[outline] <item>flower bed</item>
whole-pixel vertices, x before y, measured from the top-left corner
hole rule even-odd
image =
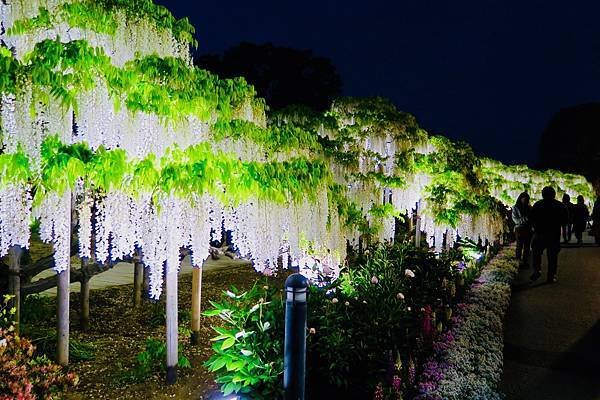
[[[434,354],[424,366],[424,370],[419,383],[420,394],[415,398],[419,400],[456,399],[483,399],[490,400],[503,398],[496,390],[501,377],[503,362],[503,320],[510,301],[511,292],[510,285],[517,272],[518,264],[512,258],[510,249],[504,248],[483,270],[480,277],[473,283],[462,304],[458,304],[458,315],[453,318],[453,327],[441,335],[433,346]]]
[[[418,385],[425,363],[433,352],[433,345],[439,336],[453,324],[452,316],[465,298],[465,292],[480,274],[484,258],[477,246],[465,244],[456,250],[437,256],[426,249],[416,249],[409,244],[373,246],[358,258],[349,260],[349,266],[342,271],[339,279],[323,288],[311,287],[308,299],[307,390],[311,398],[330,398],[334,396],[362,399],[409,399],[419,394]],[[207,365],[217,376],[217,381],[225,393],[237,392],[249,394],[253,398],[275,399],[280,395],[283,361],[283,324],[284,306],[280,289],[257,284],[252,290],[244,292],[233,289],[225,293],[220,303],[213,302],[214,309],[206,312],[206,316],[218,316],[222,321],[221,326],[215,326],[218,336],[214,338],[214,355]]]

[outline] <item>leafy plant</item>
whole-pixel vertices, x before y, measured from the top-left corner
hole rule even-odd
[[[14,316],[16,312],[15,308],[10,306],[9,304],[11,300],[15,296],[7,295],[3,295],[2,300],[0,303],[0,329],[5,329],[12,332],[14,329],[13,322],[14,324]]]
[[[26,326],[25,333],[31,338],[31,342],[35,345],[37,353],[44,356],[53,357],[55,356],[57,349],[57,331],[52,328],[42,328],[30,325]],[[69,357],[75,361],[88,361],[94,359],[96,348],[93,343],[84,343],[72,337],[69,340]]]
[[[214,343],[212,347],[215,354],[205,363],[209,370],[217,374],[217,380],[224,394],[237,393],[252,393],[252,398],[263,399],[275,399],[281,394],[281,380],[283,369],[283,303],[278,290],[257,284],[248,292],[241,292],[234,288],[226,291],[220,303],[210,301],[214,309],[205,312],[204,316],[220,318],[224,322],[224,327],[212,326],[219,335],[211,339]]]
[[[128,371],[123,374],[122,379],[126,381],[138,381],[147,379],[152,374],[157,372],[166,373],[166,345],[163,341],[151,338],[148,338],[145,342],[144,350],[139,353],[136,357],[136,365],[133,370]],[[182,345],[180,343],[178,350],[178,358],[177,367],[183,369],[191,368],[191,364],[189,360],[183,353]]]
[[[78,383],[78,377],[73,373],[66,373],[60,366],[53,364],[44,356],[35,356],[35,346],[25,338],[14,335],[11,329],[0,328],[0,399],[20,399],[24,400],[51,399],[68,388]]]

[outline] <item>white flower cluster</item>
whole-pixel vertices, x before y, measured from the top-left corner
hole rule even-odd
[[[119,12],[115,15],[116,31],[113,35],[94,32],[85,27],[73,27],[60,20],[50,29],[37,29],[30,33],[12,36],[2,35],[2,39],[9,48],[14,47],[17,51],[17,57],[21,59],[32,50],[37,43],[47,39],[53,40],[59,37],[64,41],[86,40],[94,47],[101,47],[112,59],[114,64],[120,66],[133,59],[138,55],[143,56],[157,54],[162,57],[177,57],[191,64],[191,58],[188,46],[177,41],[168,30],[156,28],[151,21],[143,18],[127,19],[123,12]],[[12,0],[6,5],[0,1],[0,17],[3,26],[8,30],[18,20],[33,18],[39,15],[39,8],[45,8],[54,16],[59,14],[58,9],[61,4],[71,2],[67,0],[38,0],[16,1]]]
[[[176,128],[172,122],[166,123],[156,115],[141,112],[131,113],[124,104],[117,110],[104,82],[98,79],[93,89],[77,96],[78,108],[76,142],[86,142],[93,150],[102,146],[108,149],[120,148],[125,150],[130,158],[142,159],[152,153],[160,157],[166,153],[167,149],[176,145],[183,148],[208,140],[209,134],[208,124],[192,116],[183,121],[179,121]],[[102,114],[102,118],[97,117]]]
[[[40,237],[44,242],[53,243],[55,264],[54,270],[59,273],[70,268],[71,221],[71,190],[65,190],[63,194],[59,196],[55,192],[45,197],[40,205],[34,209],[34,216],[40,220]]]
[[[324,222],[328,217],[328,200],[325,193],[315,205],[306,201],[296,205],[283,206],[259,201],[247,202],[236,205],[223,206],[210,196],[197,197],[192,202],[172,196],[161,199],[154,205],[149,194],[141,194],[135,199],[120,191],[111,191],[94,204],[96,212],[94,223],[95,255],[97,261],[103,263],[119,260],[131,256],[138,245],[143,251],[144,263],[150,270],[150,294],[154,297],[160,296],[165,268],[170,272],[178,269],[180,261],[180,248],[192,249],[192,265],[199,266],[207,259],[210,240],[220,240],[223,228],[232,232],[233,242],[242,256],[251,259],[259,272],[271,273],[277,269],[279,260],[290,258],[296,261],[312,257],[319,260],[322,275],[335,276],[339,275],[340,254],[345,250],[345,241],[337,218],[332,218],[329,231]],[[89,256],[91,229],[91,205],[87,196],[78,206],[80,220],[80,233],[86,244],[80,247],[80,257]],[[53,210],[58,206],[46,204],[46,209]],[[46,223],[43,228],[47,231],[50,225]],[[51,238],[46,233],[43,238]]]
[[[0,189],[0,257],[6,255],[9,249],[14,246],[29,247],[29,240],[30,234],[29,225],[31,221],[31,206],[32,200],[28,188],[23,185],[8,184]]]

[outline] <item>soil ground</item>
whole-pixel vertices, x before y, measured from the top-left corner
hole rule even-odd
[[[200,345],[191,346],[187,337],[180,336],[180,342],[183,346],[183,354],[189,358],[192,368],[179,370],[179,379],[175,385],[166,386],[163,372],[158,372],[143,380],[126,379],[135,368],[137,355],[144,350],[146,339],[151,338],[164,341],[164,324],[163,320],[164,302],[155,303],[147,302],[137,310],[132,307],[133,284],[90,291],[90,330],[81,333],[78,320],[79,299],[76,293],[71,293],[71,338],[81,343],[94,345],[93,359],[88,361],[73,361],[69,368],[79,375],[81,383],[67,394],[64,398],[72,400],[105,399],[209,399],[218,392],[213,376],[202,364],[212,355],[210,338],[216,336],[210,325],[219,323],[218,319],[204,319],[200,335]],[[232,285],[240,289],[249,289],[257,281],[283,287],[285,277],[273,278],[262,277],[255,273],[251,266],[234,266],[204,271],[202,294],[203,309],[209,308],[209,300],[218,300],[223,292]],[[42,306],[47,308],[47,312],[37,311],[45,317],[29,325],[23,324],[24,331],[55,328],[55,297],[44,297]],[[191,308],[191,274],[181,274],[179,280],[179,304],[180,316]]]

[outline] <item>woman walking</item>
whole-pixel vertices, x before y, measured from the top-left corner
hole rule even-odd
[[[577,244],[582,244],[582,235],[586,228],[589,217],[589,211],[586,205],[585,205],[583,196],[579,195],[577,198],[577,202],[574,207],[573,216],[573,229],[577,240]]]
[[[519,196],[515,205],[512,209],[512,218],[515,225],[516,247],[516,258],[519,260],[521,268],[526,268],[529,262],[530,248],[532,233],[530,218],[531,207],[530,203],[530,197],[527,192],[523,192]]]

